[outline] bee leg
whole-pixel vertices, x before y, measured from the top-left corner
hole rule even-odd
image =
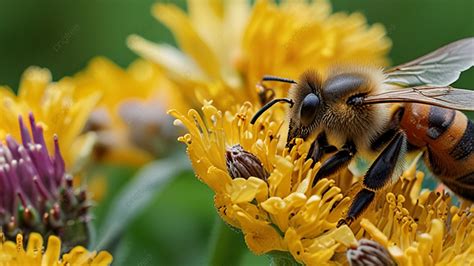
[[[313,160],[311,167],[313,167],[316,163],[317,162],[321,160],[321,158],[324,154],[336,152],[337,148],[334,146],[329,144],[327,140],[327,138],[325,132],[321,132],[313,143],[312,143],[306,159],[306,160],[311,159]]]
[[[373,200],[375,196],[375,192],[370,190],[366,188],[363,188],[358,192],[353,200],[348,213],[346,217],[342,219],[339,220],[337,226],[338,227],[345,224],[350,225],[370,204]]]
[[[399,132],[377,158],[373,164],[370,167],[363,180],[363,188],[358,192],[353,200],[346,217],[338,222],[338,226],[345,224],[349,224],[355,220],[361,213],[363,213],[373,200],[376,192],[385,186],[391,179],[393,175],[397,173],[396,169],[399,164],[404,153],[404,149],[406,148],[406,136],[404,132]]]
[[[278,77],[265,75],[266,76],[263,76],[260,82],[256,85],[259,98],[260,102],[262,106],[264,105],[273,99],[275,95],[275,91],[271,88],[266,87],[263,82],[273,81],[285,83],[296,84],[297,82],[293,80],[285,78]]]
[[[335,173],[342,168],[347,166],[350,162],[356,153],[356,148],[353,142],[349,141],[335,154],[323,163],[317,173],[313,181],[312,187],[321,179],[329,176]]]
[[[275,94],[274,90],[265,86],[262,81],[258,83],[257,82],[256,89],[257,87],[257,92],[259,99],[261,105],[263,106],[274,98]]]
[[[403,107],[399,107],[393,114],[390,123],[389,123],[387,128],[380,134],[371,142],[370,149],[375,152],[380,152],[382,149],[384,147],[390,142],[399,131],[400,126],[400,122],[402,118],[404,111],[405,111]]]

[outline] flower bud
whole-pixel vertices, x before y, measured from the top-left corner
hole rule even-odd
[[[227,168],[229,173],[232,178],[243,178],[247,179],[252,176],[265,180],[268,178],[269,174],[264,168],[260,160],[253,154],[244,150],[241,145],[238,144],[231,147],[226,150],[226,162]]]
[[[375,265],[383,265],[392,266],[396,265],[392,258],[388,252],[383,246],[376,242],[372,240],[365,239],[361,239],[357,248],[353,249],[349,249],[346,254],[350,265],[352,266]]]

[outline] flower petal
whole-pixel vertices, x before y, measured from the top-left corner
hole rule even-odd
[[[141,56],[163,67],[171,79],[185,81],[186,85],[194,84],[208,80],[205,75],[192,59],[175,48],[169,45],[163,44],[156,44],[136,35],[132,35],[127,38],[127,45],[134,51]]]
[[[254,177],[250,177],[249,179],[237,178],[232,180],[232,184],[230,190],[230,194],[232,202],[238,204],[238,203],[249,202],[255,199],[259,202],[265,200],[268,194],[267,186],[264,180]]]
[[[194,29],[192,23],[186,16],[184,12],[174,5],[156,4],[153,8],[153,13],[155,17],[170,28],[174,34],[182,50],[191,56],[194,60],[203,70],[207,75],[209,77],[216,80],[221,80],[220,71],[220,64],[215,54]]]
[[[247,244],[251,251],[258,255],[266,253],[273,250],[278,250],[282,251],[285,250],[285,246],[280,235],[277,232],[268,222],[257,220],[243,212],[237,212],[237,218],[240,224],[242,229],[245,236],[245,240]]]

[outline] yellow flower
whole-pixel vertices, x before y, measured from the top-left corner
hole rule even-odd
[[[344,252],[348,246],[356,245],[356,240],[348,226],[336,227],[337,221],[342,215],[342,210],[348,207],[349,198],[343,196],[333,180],[324,179],[318,182],[315,188],[311,188],[312,180],[319,164],[312,169],[311,165],[312,161],[305,159],[309,146],[301,141],[290,151],[278,147],[279,136],[278,132],[282,124],[262,119],[254,125],[250,124],[249,120],[253,113],[251,103],[245,103],[237,113],[222,112],[207,102],[202,109],[203,115],[192,109],[185,116],[176,111],[170,112],[188,129],[189,133],[179,139],[187,145],[187,150],[197,176],[215,192],[215,206],[223,220],[232,226],[242,230],[248,247],[257,254],[267,253],[271,251],[289,251],[298,262],[309,264],[329,262],[335,253]]]
[[[255,86],[265,74],[297,79],[302,72],[312,68],[324,74],[331,66],[339,64],[364,64],[381,67],[387,64],[386,55],[391,45],[382,26],[378,24],[369,27],[361,14],[331,14],[331,6],[325,1],[283,1],[278,5],[270,1],[259,1],[251,8],[246,1],[189,1],[189,15],[172,4],[156,4],[152,13],[172,31],[182,51],[162,44],[154,44],[137,36],[131,36],[128,43],[133,50],[155,63],[166,72],[173,83],[179,86],[182,94],[189,97],[188,104],[192,109],[187,112],[172,110],[171,114],[177,118],[176,123],[184,125],[189,132],[178,140],[187,144],[187,151],[197,176],[215,192],[215,206],[224,221],[243,232],[248,247],[257,254],[287,250],[299,263],[310,264],[348,263],[342,254],[358,245],[356,239],[371,238],[387,249],[394,260],[400,265],[461,263],[472,262],[474,247],[470,244],[474,237],[472,209],[454,206],[446,195],[425,190],[421,192],[422,173],[417,173],[414,165],[392,186],[378,194],[373,204],[350,228],[346,226],[336,227],[337,221],[344,216],[351,199],[343,194],[352,195],[360,186],[360,177],[356,177],[347,169],[328,179],[321,180],[312,188],[312,180],[319,167],[319,161],[313,168],[311,159],[306,160],[310,143],[299,140],[291,150],[286,149],[280,134],[284,123],[283,108],[275,107],[253,125],[248,122],[258,106],[263,103]],[[283,88],[274,90],[278,97],[287,93]],[[194,109],[204,104],[199,112]]]
[[[454,262],[460,264],[474,261],[474,248],[471,244],[474,239],[474,207],[457,207],[452,204],[449,195],[421,189],[424,173],[416,171],[417,158],[397,181],[384,191],[379,192],[373,204],[350,227],[344,226],[336,228],[337,221],[344,217],[352,196],[360,187],[360,177],[354,177],[348,169],[329,178],[321,180],[311,189],[312,181],[319,167],[319,161],[312,167],[312,159],[306,159],[310,142],[303,142],[299,139],[290,151],[280,143],[280,130],[283,124],[282,120],[273,120],[275,107],[253,125],[248,122],[254,113],[251,103],[244,103],[238,112],[220,111],[208,101],[199,113],[192,108],[186,116],[174,110],[169,112],[177,118],[174,124],[186,126],[189,133],[178,139],[187,145],[187,152],[197,176],[215,192],[215,206],[222,219],[231,226],[242,230],[248,247],[257,254],[268,253],[272,251],[288,251],[296,261],[310,265],[328,263],[345,263],[346,259],[341,253],[357,246],[356,239],[370,238],[381,244],[399,265],[418,265],[422,262],[428,265],[447,265]]]
[[[453,206],[449,194],[437,193],[427,190],[420,191],[420,186],[424,173],[416,172],[414,163],[412,166],[392,188],[390,192],[380,196],[374,205],[375,207],[366,213],[360,223],[360,228],[357,224],[353,228],[358,237],[369,237],[376,241],[386,248],[398,265],[474,265],[474,220],[473,215],[474,207],[463,206],[459,207]]]
[[[67,147],[67,149],[63,149],[63,155],[68,169],[73,169],[78,161],[84,153],[83,148],[90,138],[90,135],[80,135],[89,115],[99,99],[100,95],[96,92],[85,93],[79,97],[76,96],[76,87],[67,79],[56,82],[52,82],[52,78],[49,70],[36,67],[30,67],[23,74],[17,96],[8,87],[0,87],[0,130],[0,139],[5,139],[7,135],[11,135],[16,139],[20,139],[20,131],[18,125],[18,116],[28,117],[30,113],[34,114],[36,121],[40,123],[44,133],[48,150],[53,151],[54,149],[53,135],[58,135],[61,147]]]
[[[186,116],[176,111],[171,112],[190,132],[179,139],[188,145],[188,154],[198,177],[215,191],[215,205],[222,219],[232,226],[242,230],[248,247],[257,254],[267,253],[273,251],[288,251],[299,263],[312,264],[326,264],[342,255],[348,247],[357,245],[354,235],[347,225],[336,229],[337,222],[349,203],[349,198],[343,196],[338,184],[344,187],[351,187],[352,175],[345,170],[338,181],[323,179],[312,189],[311,184],[319,164],[311,168],[312,160],[305,160],[310,144],[299,141],[291,151],[283,148],[280,142],[280,130],[283,124],[283,108],[276,108],[254,125],[248,123],[254,112],[252,105],[262,105],[256,84],[264,74],[296,78],[305,70],[314,68],[323,73],[335,62],[349,64],[354,62],[382,66],[387,63],[385,56],[391,45],[382,26],[376,25],[368,28],[362,14],[331,14],[329,3],[322,1],[308,3],[301,1],[284,1],[279,5],[266,1],[259,1],[252,9],[246,1],[188,1],[189,16],[174,5],[159,4],[154,7],[153,14],[171,29],[183,52],[169,46],[154,44],[136,36],[129,37],[129,46],[139,54],[159,65],[187,98],[188,105],[195,108],[204,104],[201,113],[191,109]],[[275,89],[277,95],[287,94],[284,90]],[[270,122],[269,117],[275,118],[277,122]]]
[[[101,266],[110,265],[112,261],[112,255],[105,251],[97,252],[91,252],[81,246],[77,246],[67,253],[66,253],[61,256],[61,240],[55,236],[50,236],[48,241],[46,249],[43,244],[43,239],[39,233],[31,233],[28,238],[28,244],[25,250],[22,235],[18,234],[16,238],[16,243],[9,241],[4,241],[1,234],[2,239],[0,242],[0,265],[11,266],[30,265],[28,266],[43,265],[85,265],[94,265]]]
[[[387,62],[386,55],[391,46],[390,40],[385,37],[385,31],[382,25],[367,26],[365,19],[360,13],[347,14],[341,13],[331,14],[330,4],[325,1],[308,2],[288,0],[278,5],[270,1],[258,1],[252,8],[245,0],[229,1],[208,1],[188,0],[189,16],[172,4],[156,4],[153,8],[153,14],[172,31],[182,51],[163,44],[154,44],[137,36],[131,36],[128,41],[129,46],[140,55],[158,64],[181,89],[191,107],[197,108],[206,100],[219,100],[213,103],[219,108],[231,106],[247,101],[257,104],[258,96],[255,86],[264,74],[281,76],[295,79],[304,71],[311,68],[323,72],[333,63],[344,63],[371,64],[383,67]],[[284,90],[276,90],[277,94],[285,94]]]
[[[88,121],[86,130],[95,131],[98,137],[98,142],[95,147],[96,158],[104,161],[130,165],[141,165],[163,152],[163,148],[156,143],[159,135],[162,139],[175,137],[169,129],[170,119],[165,115],[171,101],[178,109],[180,100],[172,91],[176,91],[157,68],[154,64],[141,60],[134,61],[125,71],[106,58],[99,57],[92,60],[86,69],[75,75],[71,80],[79,89],[79,94],[86,94],[96,91],[100,91],[103,96]]]
[[[415,164],[394,184],[378,194],[370,208],[350,226],[336,227],[337,221],[345,216],[352,197],[361,185],[359,176],[355,176],[347,169],[310,187],[319,166],[319,161],[312,167],[311,159],[306,160],[310,142],[297,141],[290,151],[284,146],[284,107],[273,107],[253,125],[248,122],[262,103],[255,86],[263,75],[267,74],[295,79],[306,69],[313,68],[324,74],[333,64],[366,64],[380,66],[387,64],[386,54],[391,46],[381,25],[367,26],[364,17],[359,14],[331,14],[328,2],[284,1],[279,5],[266,1],[258,1],[252,9],[243,1],[213,1],[205,2],[189,1],[189,16],[173,5],[157,4],[153,10],[154,15],[170,28],[183,52],[165,45],[154,44],[136,36],[129,37],[129,46],[138,53],[157,64],[169,74],[171,80],[181,88],[181,92],[190,97],[189,104],[193,109],[187,112],[171,110],[171,114],[177,118],[176,124],[185,126],[189,133],[178,139],[187,145],[187,152],[197,176],[215,192],[214,203],[219,214],[226,223],[242,231],[249,249],[258,254],[280,251],[289,252],[297,262],[311,265],[348,263],[344,254],[350,248],[356,248],[360,239],[371,238],[387,249],[388,257],[377,258],[384,261],[394,259],[399,265],[465,263],[473,261],[473,209],[454,206],[446,195],[421,189],[423,174],[416,171]],[[274,90],[278,97],[286,93],[283,88]],[[203,104],[201,111],[195,109]]]

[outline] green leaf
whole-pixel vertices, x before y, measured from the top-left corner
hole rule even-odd
[[[126,165],[122,165],[98,163],[99,164],[93,166],[89,173],[86,181],[89,183],[93,181],[97,176],[106,178],[106,185],[105,192],[98,202],[94,202],[91,211],[92,218],[91,229],[91,237],[90,244],[96,243],[97,232],[100,227],[101,229],[110,208],[117,197],[117,191],[121,191],[132,179],[140,169],[139,168]],[[90,247],[94,247],[92,244]]]
[[[170,157],[152,162],[142,168],[130,182],[122,189],[114,200],[105,216],[104,220],[100,229],[98,230],[97,239],[93,245],[95,250],[109,249],[113,249],[113,245],[117,243],[124,230],[133,219],[140,215],[144,209],[148,207],[154,197],[176,176],[180,173],[190,168],[188,161],[183,155]]]

